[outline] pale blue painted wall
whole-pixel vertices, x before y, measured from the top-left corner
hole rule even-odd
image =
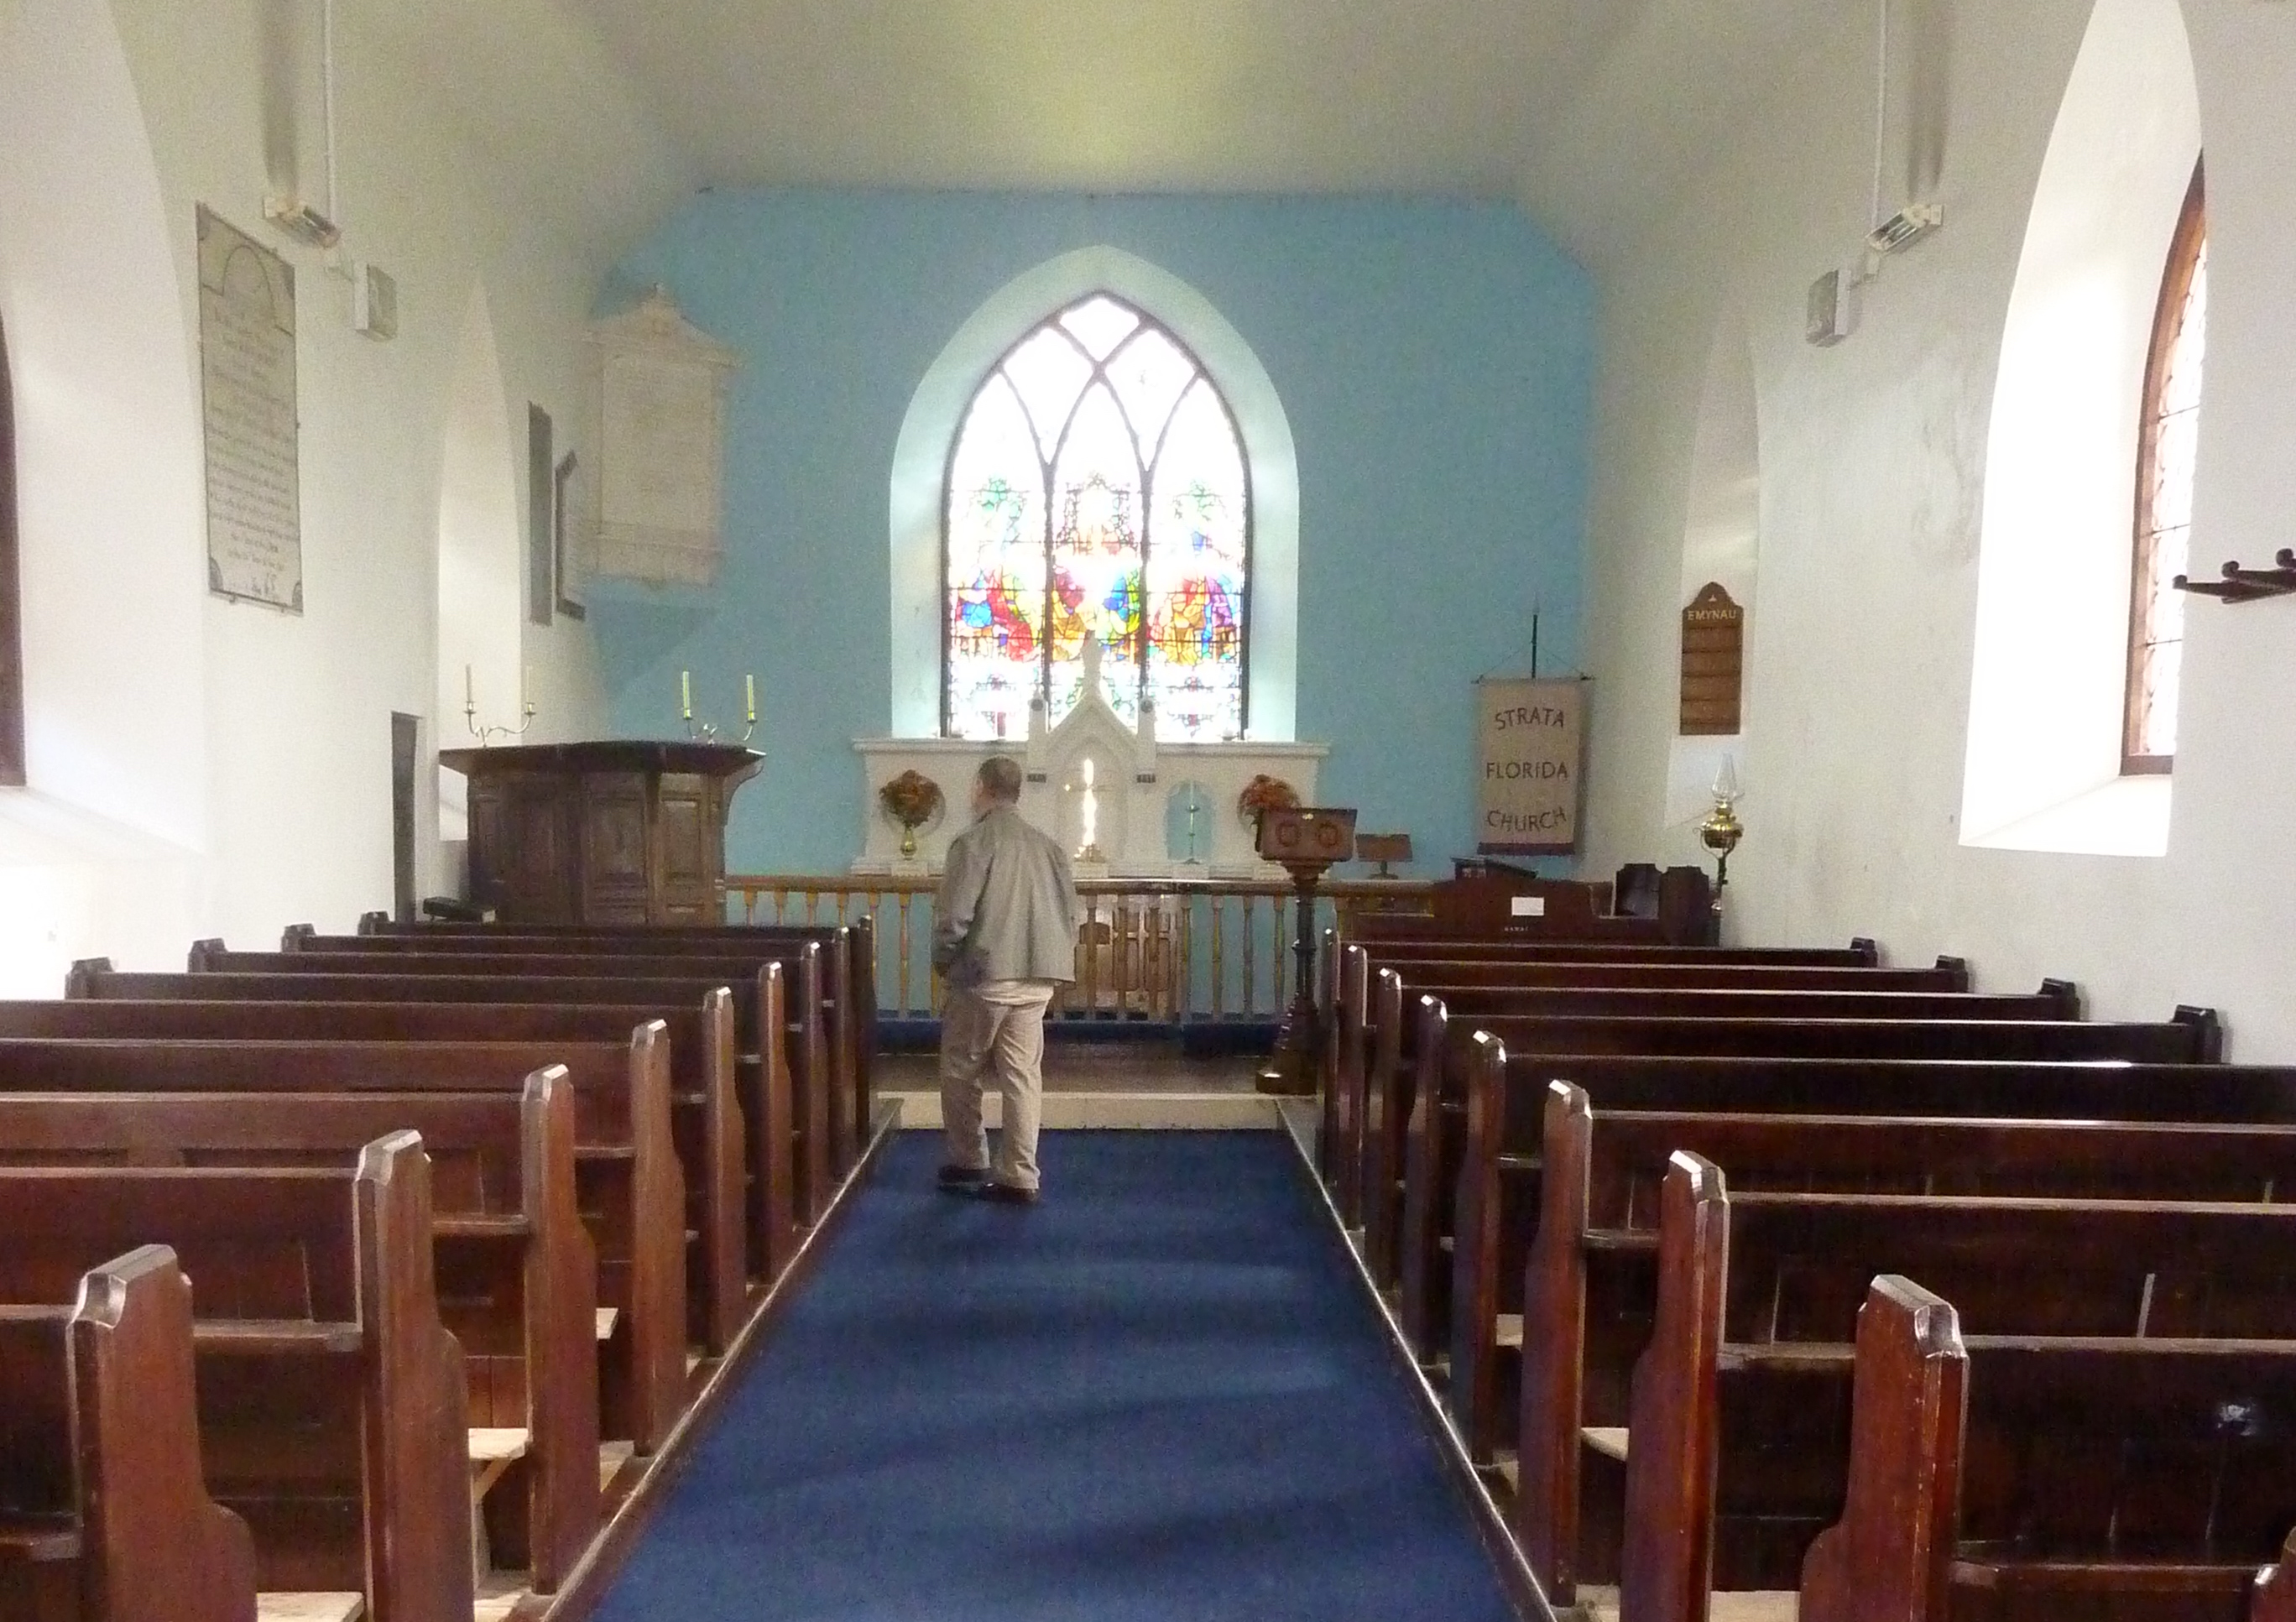
[[[741,353],[727,436],[726,564],[710,592],[676,595],[594,582],[591,593],[617,732],[627,736],[675,735],[678,670],[692,668],[701,710],[736,715],[742,672],[758,676],[767,767],[738,797],[727,856],[735,871],[841,872],[857,852],[859,768],[849,741],[888,727],[888,471],[912,390],[957,327],[1004,283],[1054,255],[1105,242],[1152,261],[1203,292],[1254,348],[1282,397],[1297,443],[1300,489],[1299,736],[1332,745],[1319,798],[1361,807],[1365,830],[1409,829],[1426,868],[1471,848],[1472,679],[1526,668],[1533,603],[1542,607],[1541,672],[1576,668],[1595,334],[1594,294],[1587,274],[1513,207],[1398,200],[1135,198],[775,192],[703,194],[617,267],[600,302],[611,310],[654,282],[669,288],[689,319]]]

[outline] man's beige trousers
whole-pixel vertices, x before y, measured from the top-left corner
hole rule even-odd
[[[1002,1097],[1002,1121],[993,1176],[1000,1184],[1033,1191],[1040,1185],[1037,1148],[1041,1117],[1044,1016],[1055,986],[1046,981],[1005,980],[951,990],[942,1013],[940,1083],[947,1165],[974,1169],[990,1167],[980,1110],[984,1086],[993,1083]]]

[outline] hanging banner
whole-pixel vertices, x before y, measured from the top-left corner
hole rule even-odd
[[[1477,682],[1477,852],[1488,855],[1568,855],[1578,848],[1587,683],[1580,678],[1483,677]]]

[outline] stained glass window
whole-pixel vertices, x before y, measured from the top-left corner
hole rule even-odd
[[[2140,439],[2134,574],[2123,749],[2123,773],[2166,773],[2174,762],[2184,622],[2184,596],[2172,583],[2187,567],[2198,417],[2203,368],[2207,294],[2207,247],[2202,175],[2197,167],[2174,236],[2161,292],[2145,379]]]
[[[943,715],[947,735],[980,739],[1025,736],[1032,699],[1043,695],[1051,724],[1063,719],[1081,697],[1086,635],[1100,639],[1104,698],[1127,725],[1136,725],[1144,701],[1154,705],[1157,736],[1170,741],[1240,737],[1244,725],[1244,650],[1250,539],[1250,479],[1234,416],[1200,361],[1168,331],[1121,299],[1096,293],[1056,314],[1011,348],[974,395],[950,453],[946,512]]]

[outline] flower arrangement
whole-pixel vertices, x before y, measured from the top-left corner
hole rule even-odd
[[[1238,816],[1248,825],[1256,826],[1261,815],[1268,810],[1296,808],[1302,803],[1298,791],[1287,782],[1266,774],[1254,774],[1239,795],[1237,804]]]
[[[915,831],[939,816],[946,807],[945,796],[939,784],[913,768],[882,784],[878,791],[878,801],[888,815],[903,828],[901,856],[911,858],[916,854]]]

